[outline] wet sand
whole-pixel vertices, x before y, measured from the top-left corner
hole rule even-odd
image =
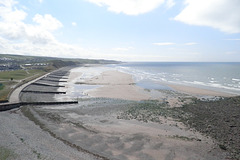
[[[75,145],[83,150],[106,159],[130,160],[135,159],[163,160],[180,159],[185,160],[194,158],[199,159],[218,160],[225,159],[226,154],[216,145],[212,139],[205,137],[199,133],[186,127],[182,124],[170,118],[162,118],[160,123],[152,122],[144,122],[133,119],[118,119],[119,115],[124,111],[128,110],[128,107],[132,105],[137,105],[138,102],[98,98],[96,99],[89,99],[82,101],[80,101],[78,105],[72,105],[35,107],[31,107],[24,111],[26,113],[31,113],[35,117],[33,120],[39,123],[50,131],[54,133],[55,137],[63,140]]]
[[[193,96],[214,96],[227,97],[231,97],[236,95],[233,94],[224,92],[216,91],[208,89],[205,89],[194,87],[182,85],[168,84],[166,84],[170,87],[175,90],[179,92],[185,93]]]

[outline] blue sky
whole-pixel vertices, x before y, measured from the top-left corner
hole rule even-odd
[[[240,61],[240,0],[234,0],[162,0],[76,0],[0,0],[0,53],[5,54],[14,54],[44,56],[79,58],[104,59],[111,59],[125,61],[232,61]]]

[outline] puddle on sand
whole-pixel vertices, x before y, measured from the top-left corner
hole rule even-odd
[[[137,84],[136,85],[141,87],[145,89],[162,90],[173,90],[171,88],[167,86],[160,83],[159,83],[152,81],[143,81],[145,80],[137,82]]]
[[[85,91],[89,90],[101,87],[101,85],[92,85],[76,84],[70,84],[72,85],[68,87],[70,88],[66,91],[66,94],[61,94],[57,95],[56,94],[54,98],[58,101],[65,101],[78,100],[78,98],[89,98],[88,94],[84,92],[87,92]]]

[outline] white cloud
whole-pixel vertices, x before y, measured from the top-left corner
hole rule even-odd
[[[17,4],[17,2],[12,0],[1,0],[0,3],[0,15],[3,21],[10,22],[18,22],[22,20],[24,20],[27,15],[24,11],[16,9],[16,8],[14,9],[11,7]]]
[[[174,18],[175,20],[179,21],[192,25],[207,26],[215,28],[227,33],[240,33],[240,1],[238,0],[185,0],[186,7]]]
[[[189,45],[187,46],[191,45],[195,45],[199,43],[193,42],[187,42],[189,43],[185,43],[184,45]]]
[[[36,14],[33,19],[33,21],[39,24],[42,29],[47,30],[56,30],[63,26],[62,23],[51,15],[50,14],[46,14],[43,16],[39,14]]]
[[[161,5],[164,4],[165,0],[88,0],[88,1],[97,5],[101,7],[103,6],[107,6],[108,10],[117,13],[123,13],[129,15],[137,15],[146,13],[151,11],[155,9]],[[168,0],[167,4],[168,6],[169,7],[175,4],[174,3],[172,0]]]
[[[72,22],[72,26],[77,26],[77,23],[76,22]]]
[[[16,43],[19,41],[28,41],[34,44],[45,44],[50,43],[54,41],[56,41],[54,35],[53,37],[53,32],[61,27],[62,27],[62,23],[52,16],[53,15],[48,14],[44,15],[36,14],[33,19],[33,22],[37,23],[35,24],[30,24],[24,23],[25,17],[26,19],[27,13],[23,10],[21,10],[17,8],[17,2],[12,0],[7,1],[4,0],[0,2],[0,36],[1,36],[9,40],[16,41]]]
[[[104,54],[98,54],[92,49],[88,49],[82,48],[76,45],[72,45],[60,42],[55,38],[54,33],[58,29],[63,26],[61,22],[51,15],[47,14],[43,15],[37,14],[32,18],[32,23],[26,23],[23,21],[27,18],[27,14],[24,10],[18,9],[20,8],[17,2],[13,0],[0,0],[0,54],[10,54],[29,55],[46,56],[53,57],[82,58],[97,58],[102,59],[108,55]]]
[[[1,0],[0,3],[1,11],[2,11],[9,8],[10,7],[18,3],[19,2],[17,2],[13,0]]]
[[[182,44],[178,44],[171,42],[162,42],[160,43],[153,43],[153,45],[164,46],[177,45],[184,45],[189,46],[199,44],[195,42],[190,42]]]
[[[39,0],[40,3],[44,2],[42,1],[44,0]]]
[[[130,49],[126,48],[113,48],[114,51],[128,51]]]
[[[118,47],[120,48],[114,48],[111,50],[118,51],[128,51],[135,48],[131,47],[124,48]]]
[[[24,22],[28,14],[23,10],[19,9],[20,8],[17,2],[13,0],[0,0],[0,54],[12,54],[27,55],[48,56],[52,57],[83,58],[97,58],[102,59],[108,55],[104,54],[98,54],[92,49],[88,49],[82,48],[78,46],[59,42],[54,36],[54,32],[63,26],[61,22],[51,15],[47,14],[43,15],[37,14],[32,18],[32,23],[26,23]]]
[[[92,49],[88,49],[82,48],[78,46],[59,42],[57,41],[53,41],[52,43],[42,44],[39,43],[35,44],[29,41],[25,41],[17,42],[3,38],[0,35],[0,53],[3,54],[7,54],[28,55],[42,56],[55,57],[76,58],[86,58],[103,59],[108,56],[105,54],[99,54],[95,51]]]
[[[236,41],[240,41],[240,39],[227,39],[225,40]]]
[[[173,0],[167,0],[166,3],[166,7],[169,8],[173,7],[175,5],[175,1]]]
[[[33,55],[44,56],[67,57],[79,57],[79,52],[82,57],[88,58],[90,54],[94,55],[91,50],[86,49],[76,46],[63,43],[57,41],[54,35],[54,31],[58,30],[59,28],[63,26],[61,22],[52,16],[53,15],[47,14],[43,15],[37,14],[33,17],[33,24],[28,24],[24,22],[25,18],[26,18],[27,14],[24,10],[18,9],[19,7],[17,2],[13,0],[1,0],[0,3],[0,53],[12,54]]]
[[[177,43],[167,42],[163,42],[161,43],[152,43],[155,45],[162,46],[175,45]]]
[[[236,51],[228,51],[224,53],[228,55],[238,54],[238,52]]]
[[[12,54],[29,55],[46,56],[55,57],[90,58],[97,58],[102,59],[108,55],[104,54],[98,54],[92,49],[88,49],[82,48],[78,46],[59,42],[54,36],[54,32],[63,26],[61,22],[51,15],[47,14],[43,15],[37,14],[32,18],[32,23],[26,23],[24,22],[28,14],[23,10],[19,9],[21,5],[13,0],[0,0],[0,54]]]

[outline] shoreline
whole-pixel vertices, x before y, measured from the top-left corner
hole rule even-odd
[[[77,85],[84,85],[97,86],[93,89],[87,89],[83,92],[90,97],[114,98],[118,99],[131,100],[139,101],[144,100],[148,100],[161,99],[162,94],[158,93],[153,89],[149,89],[138,86],[134,80],[133,75],[109,68],[109,70],[100,73],[102,74],[91,77],[78,79],[75,77],[74,82]],[[228,93],[223,91],[219,91],[210,89],[205,89],[195,86],[189,86],[180,84],[166,83],[163,82],[162,84],[170,88],[172,92],[177,92],[181,94],[185,94],[191,96],[199,98],[206,97],[206,98],[217,97],[233,97],[238,95],[236,94]],[[79,76],[86,73],[80,73],[74,72],[75,76],[79,74]],[[158,91],[162,92],[166,91],[165,89],[161,89]],[[71,71],[70,76],[71,78]]]
[[[190,86],[179,84],[166,83],[166,85],[175,90],[179,92],[185,93],[190,95],[198,97],[198,96],[202,97],[200,96],[209,96],[226,97],[233,97],[238,95],[236,94],[228,93],[223,91],[219,91],[212,89],[205,89],[195,86]]]

